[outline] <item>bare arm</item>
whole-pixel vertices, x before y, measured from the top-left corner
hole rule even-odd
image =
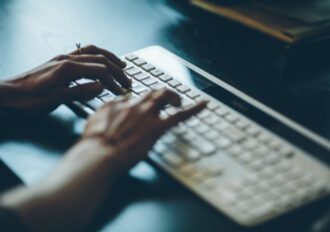
[[[164,119],[159,116],[160,111],[167,104],[180,106],[180,97],[174,93],[166,90],[151,93],[142,100],[138,102],[122,99],[108,104],[99,110],[97,114],[90,118],[87,124],[85,132],[81,140],[70,150],[51,176],[32,188],[23,187],[3,195],[1,204],[18,212],[28,227],[35,231],[77,231],[87,225],[89,221],[112,188],[115,181],[125,172],[138,162],[146,157],[147,153],[162,134],[171,127],[197,113],[205,107],[205,103],[201,103],[189,109],[183,110],[176,114]]]

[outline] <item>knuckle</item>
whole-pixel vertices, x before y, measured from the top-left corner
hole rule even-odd
[[[116,56],[113,52],[109,51],[108,50],[109,55],[115,57]]]
[[[100,61],[105,61],[108,59],[102,54],[99,54],[95,55],[97,59],[102,60]]]
[[[54,60],[59,61],[65,60],[69,58],[69,55],[65,55],[61,54],[63,55],[59,55],[54,58]]]
[[[98,48],[96,46],[92,44],[87,44],[89,45],[85,46],[86,49],[95,50]]]
[[[67,70],[67,69],[72,67],[72,62],[68,60],[63,60],[59,62],[59,68],[62,70]]]

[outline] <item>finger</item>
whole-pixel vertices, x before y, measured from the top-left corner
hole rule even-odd
[[[75,61],[81,62],[98,63],[106,65],[109,71],[112,75],[122,86],[127,88],[131,86],[132,81],[124,74],[123,70],[116,65],[106,57],[103,55],[91,55],[87,54],[89,55],[79,55],[81,56],[73,55],[69,56],[69,59]]]
[[[192,116],[195,115],[201,111],[206,107],[207,103],[208,102],[201,102],[196,105],[192,107],[185,110],[183,110],[168,118],[163,120],[164,124],[164,129],[167,129],[172,127],[176,125],[180,122],[184,121],[188,119]]]
[[[98,82],[94,82],[96,83],[91,83],[71,88],[64,88],[66,87],[54,89],[51,93],[53,99],[54,99],[60,103],[63,103],[75,101],[86,101],[91,99],[95,97],[102,92],[103,88],[102,84]]]
[[[114,81],[109,72],[107,67],[103,64],[91,63],[84,63],[70,60],[60,61],[59,70],[59,75],[57,75],[58,79],[55,80],[63,83],[67,83],[81,78],[82,77],[90,79],[100,79],[105,86],[110,90],[116,94],[122,94],[123,92],[119,85]],[[54,83],[57,84],[59,83]]]
[[[121,68],[122,68],[126,67],[126,63],[120,60],[117,56],[110,52],[104,49],[96,47],[97,46],[92,45],[88,45],[88,46],[83,47],[69,54],[74,55],[87,54],[94,54],[94,55],[98,54],[102,54]]]
[[[155,91],[146,97],[144,101],[148,104],[147,110],[150,111],[157,113],[165,107],[166,105],[170,104],[176,106],[180,106],[181,104],[181,100],[180,96],[176,93],[170,90],[162,90],[158,91]]]

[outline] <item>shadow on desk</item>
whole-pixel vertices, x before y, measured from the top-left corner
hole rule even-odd
[[[48,115],[31,116],[25,115],[15,116],[1,120],[0,125],[1,130],[0,133],[0,144],[10,141],[11,142],[18,142],[16,143],[27,142],[39,146],[47,150],[51,150],[64,152],[78,139],[80,135],[75,128],[76,123],[75,118],[71,115],[65,114],[61,115],[60,111],[66,111],[64,110],[58,110],[54,114]]]

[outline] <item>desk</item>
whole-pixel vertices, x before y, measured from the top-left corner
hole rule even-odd
[[[76,42],[84,44],[93,43],[106,48],[118,54],[122,54],[155,44],[162,46],[212,73],[261,101],[326,137],[330,139],[330,126],[329,87],[330,65],[320,61],[330,59],[325,57],[307,67],[296,64],[287,69],[290,60],[286,52],[285,45],[235,24],[217,20],[215,25],[209,23],[212,18],[192,9],[183,8],[177,1],[155,0],[105,0],[93,1],[83,0],[77,1],[59,0],[55,1],[11,0],[1,0],[0,5],[0,77],[4,78],[24,71],[60,53],[65,53],[73,49]],[[144,162],[141,163],[122,179],[118,188],[95,219],[92,228],[103,231],[126,232],[224,231],[228,232],[239,231],[311,231],[312,226],[324,215],[326,204],[317,204],[270,223],[254,229],[246,229],[239,227],[201,201],[163,173]],[[28,184],[32,184],[48,173],[57,163],[68,148],[74,143],[82,129],[84,123],[65,107],[60,107],[52,115],[34,120],[24,119],[7,122],[1,125],[0,140],[0,157]],[[288,75],[301,76],[302,81],[281,81]]]

